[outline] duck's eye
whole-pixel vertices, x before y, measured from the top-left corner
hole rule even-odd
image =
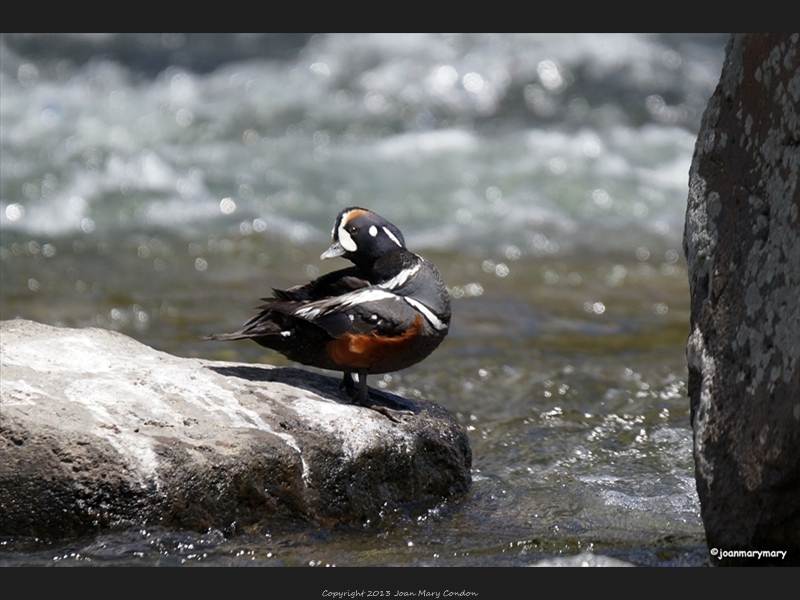
[[[347,228],[346,228],[349,233],[353,234],[357,232],[359,228],[355,225],[348,225]]]

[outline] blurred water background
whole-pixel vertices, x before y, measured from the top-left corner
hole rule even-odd
[[[452,334],[429,360],[405,371],[371,379],[372,384],[409,397],[426,397],[447,407],[468,430],[474,455],[474,483],[470,495],[417,517],[389,511],[377,522],[331,531],[290,523],[253,532],[221,531],[170,533],[153,528],[111,533],[68,544],[0,537],[0,564],[99,564],[416,565],[517,566],[587,551],[644,565],[700,565],[707,557],[694,482],[684,348],[689,318],[688,284],[681,243],[689,167],[702,112],[719,78],[727,35],[35,35],[3,34],[0,38],[0,316],[64,326],[110,328],[174,355],[287,365],[285,359],[247,342],[215,344],[198,341],[206,333],[236,330],[250,315],[260,296],[347,265],[343,260],[319,263],[336,213],[350,204],[371,208],[402,228],[410,248],[438,264],[453,298]]]

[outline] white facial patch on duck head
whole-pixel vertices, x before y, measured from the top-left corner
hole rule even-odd
[[[357,245],[343,225],[339,229],[338,236],[338,240],[341,245],[346,251],[351,252],[355,252],[357,249]]]
[[[348,223],[353,219],[369,211],[362,209],[353,209],[342,215],[339,227],[337,233],[337,237],[340,244],[347,252],[356,252],[358,248],[356,243],[353,239],[351,235],[347,230]]]
[[[374,225],[372,225],[369,229],[369,233],[371,237],[376,237],[378,234],[378,230],[376,226]]]

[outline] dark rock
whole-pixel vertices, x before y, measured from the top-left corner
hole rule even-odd
[[[787,557],[711,556],[714,564],[800,564],[800,187],[800,47],[797,34],[736,34],[729,43],[721,79],[703,117],[691,170],[684,242],[691,286],[691,330],[687,348],[697,487],[709,548],[721,551],[787,550]]]
[[[414,411],[396,423],[378,412],[349,404],[338,391],[338,380],[296,368],[279,368],[179,358],[152,349],[118,333],[97,329],[62,329],[22,320],[0,322],[0,362],[2,369],[0,404],[0,534],[54,538],[91,533],[108,527],[150,526],[194,530],[245,528],[288,517],[326,526],[366,522],[395,507],[417,513],[465,492],[470,484],[471,453],[465,432],[445,410],[432,402],[394,398]]]

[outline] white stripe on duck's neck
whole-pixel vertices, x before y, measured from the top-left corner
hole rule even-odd
[[[395,235],[393,234],[389,228],[384,226],[383,228],[382,228],[389,238],[400,247],[403,248],[403,245]]]

